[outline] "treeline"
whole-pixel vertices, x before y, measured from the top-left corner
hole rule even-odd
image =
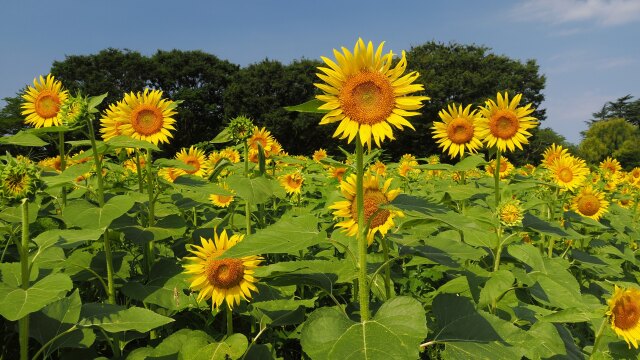
[[[170,155],[186,146],[211,140],[225,127],[229,119],[239,115],[250,116],[259,127],[267,127],[289,153],[310,155],[317,148],[325,148],[331,154],[340,154],[339,142],[329,140],[336,126],[318,126],[320,115],[285,111],[284,106],[296,105],[312,99],[317,92],[313,84],[317,81],[316,68],[322,62],[315,60],[296,60],[287,65],[268,59],[243,67],[202,51],[159,50],[151,56],[144,56],[135,51],[110,49],[91,55],[73,55],[52,64],[51,73],[73,92],[78,90],[87,95],[109,94],[102,107],[121,99],[125,92],[140,91],[146,87],[164,90],[165,96],[180,101],[177,128],[171,143],[162,147]],[[544,99],[545,76],[539,73],[539,67],[534,59],[523,62],[492,53],[488,47],[475,45],[447,44],[428,42],[407,51],[408,68],[420,72],[419,82],[425,85],[424,94],[431,98],[421,111],[422,115],[411,119],[416,131],[397,132],[397,139],[385,147],[385,156],[394,161],[407,152],[421,157],[439,152],[432,138],[431,123],[438,120],[438,112],[450,103],[481,105],[500,90],[523,94],[523,103],[532,103],[537,110],[534,114],[540,120],[545,120],[545,110],[539,107]],[[542,151],[550,142],[563,142],[563,138],[549,129],[537,130],[528,151],[521,152],[515,163],[538,162]],[[20,96],[4,99],[8,103],[0,113],[0,132],[8,134],[14,133],[23,127],[19,112]]]

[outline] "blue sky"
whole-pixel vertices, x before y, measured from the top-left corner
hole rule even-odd
[[[605,103],[628,94],[640,98],[640,0],[511,0],[389,1],[333,1],[276,0],[210,1],[199,0],[165,1],[118,0],[104,1],[59,0],[51,1],[20,0],[4,2],[0,15],[0,46],[0,98],[12,96],[36,76],[47,74],[53,61],[64,60],[66,55],[93,54],[107,47],[126,48],[150,55],[158,49],[202,50],[243,66],[269,58],[287,63],[300,58],[318,59],[322,55],[331,55],[331,49],[343,46],[352,47],[358,37],[376,42],[386,41],[385,49],[397,52],[428,41],[486,45],[495,53],[522,60],[535,59],[547,80],[544,104],[548,117],[542,126],[550,127],[576,144],[587,119]]]

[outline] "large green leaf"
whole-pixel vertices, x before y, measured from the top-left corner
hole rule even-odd
[[[72,294],[46,306],[42,311],[31,315],[30,322],[30,335],[43,345],[55,337],[72,328],[78,322],[82,304],[77,288]],[[95,333],[88,329],[75,329],[55,340],[47,349],[49,353],[59,348],[87,348],[92,345],[95,339]]]
[[[512,272],[505,270],[500,270],[490,274],[490,279],[485,284],[481,290],[478,305],[481,309],[488,306],[494,306],[501,296],[503,296],[505,292],[511,289],[514,285],[515,278]]]
[[[88,202],[83,200],[78,200],[70,203],[63,209],[63,216],[66,223],[70,226],[79,227],[85,229],[98,229],[103,230],[107,228],[113,220],[125,214],[128,210],[132,208],[135,203],[131,197],[124,195],[118,195],[108,200],[102,208],[95,206]]]
[[[238,175],[232,175],[226,180],[230,188],[235,191],[238,197],[248,201],[252,204],[262,204],[266,202],[273,196],[280,197],[284,197],[285,193],[284,190],[277,181],[263,177],[249,178]]]
[[[270,324],[273,326],[296,325],[302,323],[305,319],[305,308],[314,308],[316,299],[307,299],[303,300],[289,299],[279,299],[281,300],[276,300],[257,302],[251,302],[252,313],[259,323],[266,324]]]
[[[47,145],[48,143],[42,140],[35,135],[24,131],[20,131],[14,135],[8,136],[4,136],[0,138],[0,144],[13,145],[35,147],[42,147]]]
[[[99,230],[88,230],[57,229],[53,230],[49,230],[41,233],[33,240],[39,247],[41,251],[51,246],[58,246],[62,248],[72,248],[83,242],[92,241],[99,239],[103,232]]]
[[[72,282],[68,275],[57,273],[45,277],[33,284],[26,290],[19,288],[13,288],[5,283],[0,283],[0,315],[11,321],[18,320],[26,315],[42,309],[47,305],[63,297],[72,287]]]
[[[274,224],[253,234],[245,237],[245,239],[223,253],[222,258],[231,257],[236,258],[251,255],[274,253],[287,253],[296,254],[301,250],[308,248],[321,242],[326,238],[322,235],[318,229],[318,219],[313,215],[305,215],[297,217],[284,217]]]
[[[147,141],[135,139],[125,135],[121,135],[111,138],[106,144],[109,146],[115,148],[128,148],[147,149],[156,151],[160,151],[158,147],[152,143]]]
[[[415,237],[389,237],[394,241],[401,244],[400,251],[400,255],[410,254],[426,258],[432,262],[454,268],[458,268],[463,264],[465,260],[478,260],[487,254],[485,251],[466,244],[461,241],[460,232],[453,230],[449,230],[438,233],[435,237],[428,234],[421,233],[419,228],[415,228]],[[455,261],[459,259],[464,261]]]
[[[323,110],[317,109],[325,103],[317,99],[313,99],[298,105],[284,107],[285,110],[290,111],[302,112],[311,113],[327,113],[329,110]]]
[[[176,359],[183,360],[194,359],[201,349],[214,341],[206,332],[199,330],[194,330],[183,328],[165,338],[155,349],[151,348],[139,348],[131,352],[127,358],[127,360],[162,359]]]
[[[421,304],[417,300],[407,297],[401,296],[394,298],[383,304],[371,320],[363,322],[355,322],[350,319],[341,311],[335,308],[321,308],[312,313],[302,328],[301,339],[301,344],[304,351],[311,359],[342,359],[346,360],[365,359],[415,359],[419,357],[419,344],[425,337],[427,332],[425,314]]]
[[[120,306],[108,304],[89,303],[83,304],[81,314],[82,320],[77,324],[82,327],[98,327],[108,332],[135,331],[142,332],[146,332],[174,321],[173,319],[158,314],[152,311],[138,307],[131,307],[125,308]]]

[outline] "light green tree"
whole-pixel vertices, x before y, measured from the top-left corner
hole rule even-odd
[[[582,157],[588,162],[595,165],[609,156],[616,158],[627,171],[637,166],[640,166],[640,128],[630,123],[622,118],[614,118],[592,123],[589,128],[584,134],[584,138],[579,146],[579,151]]]

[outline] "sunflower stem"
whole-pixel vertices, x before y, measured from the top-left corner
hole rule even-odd
[[[29,287],[29,280],[30,276],[28,255],[29,257],[29,238],[28,203],[26,197],[22,202],[21,220],[22,224],[21,244],[20,259],[21,267],[22,289],[26,291]],[[19,320],[19,335],[20,357],[21,360],[28,360],[29,332],[29,316],[28,314]]]
[[[595,336],[594,344],[589,359],[593,359],[596,352],[604,331],[608,322],[607,322],[607,318],[603,319],[600,327]]]
[[[151,170],[152,156],[152,151],[148,149],[146,162],[147,178],[148,204],[148,219],[147,228],[154,226],[155,222],[154,190],[154,183],[153,174]],[[145,265],[147,277],[151,277],[150,276],[151,269],[154,261],[155,251],[155,244],[153,239],[147,243],[147,251],[143,253],[146,255],[145,260]]]
[[[383,251],[383,256],[384,256],[383,260],[385,264],[384,267],[384,275],[385,293],[386,299],[391,299],[391,278],[389,256],[389,245],[386,236],[382,236],[381,242]]]
[[[502,225],[498,225],[497,232],[497,246],[494,253],[495,254],[494,261],[493,272],[495,272],[499,270],[499,269],[501,254],[503,246],[503,242]]]
[[[66,161],[64,141],[64,132],[60,130],[59,135],[59,145],[60,167],[60,171],[63,172],[66,168]],[[62,202],[61,206],[62,208],[66,207],[67,199],[66,188],[67,187],[63,185],[61,189],[61,198]]]
[[[359,293],[360,314],[362,322],[369,320],[369,288],[367,280],[367,259],[366,259],[368,244],[365,234],[364,201],[364,191],[363,180],[364,176],[363,153],[363,147],[360,136],[358,133],[355,140],[356,144],[356,203],[358,222],[357,240],[359,252],[359,271],[358,275]]]
[[[245,214],[246,232],[247,236],[251,234],[251,205],[248,199],[245,199]],[[248,144],[246,138],[244,141],[244,169],[245,177],[249,177],[249,167],[248,148]]]
[[[226,327],[227,337],[230,337],[233,333],[233,313],[232,309],[227,306],[226,309]]]
[[[498,209],[500,201],[500,180],[501,156],[501,152],[500,148],[497,148],[496,157],[495,167],[494,171],[494,175],[495,197],[495,204],[496,210]]]
[[[136,148],[135,152],[136,158],[136,166],[138,182],[139,192],[142,193],[144,192],[143,179],[141,165],[140,158],[140,154],[138,150]]]

